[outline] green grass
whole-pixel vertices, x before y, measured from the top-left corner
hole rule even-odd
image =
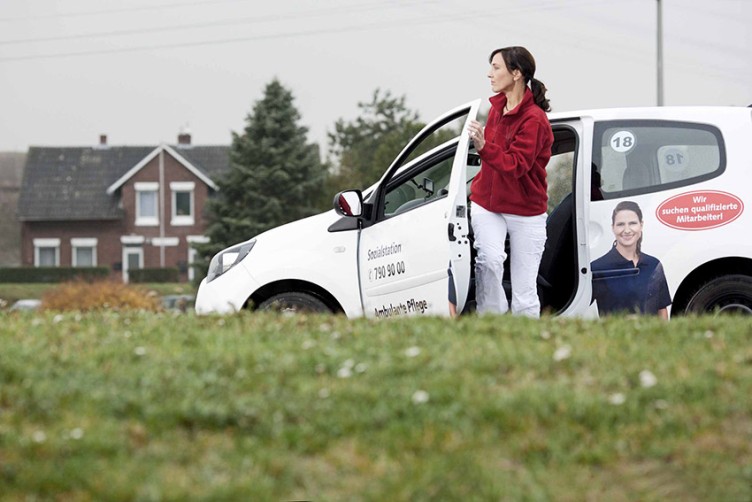
[[[6,308],[13,304],[17,300],[26,298],[41,299],[46,291],[57,286],[57,284],[43,283],[0,283],[0,299],[6,303]],[[189,283],[150,283],[141,285],[138,285],[150,290],[156,291],[161,296],[172,294],[195,294],[195,287]]]
[[[747,318],[682,318],[667,323],[645,318],[615,318],[599,321],[481,317],[374,321],[324,317],[284,317],[244,314],[224,318],[161,314],[5,314],[0,320],[0,499],[124,500],[750,500],[752,493],[752,325]]]

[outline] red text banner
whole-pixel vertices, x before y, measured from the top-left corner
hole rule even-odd
[[[656,211],[656,216],[660,222],[672,228],[691,231],[711,229],[725,225],[737,219],[743,213],[744,203],[737,197],[729,193],[718,191],[696,191],[677,195],[668,199],[659,205]]]

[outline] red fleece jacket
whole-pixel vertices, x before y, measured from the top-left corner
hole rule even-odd
[[[546,166],[551,156],[551,147],[553,143],[553,132],[545,112],[535,104],[531,90],[527,88],[522,102],[504,116],[502,112],[507,100],[505,94],[498,94],[490,98],[491,108],[484,133],[486,143],[479,154],[482,161],[480,171],[471,184],[471,201],[492,212],[512,214],[522,216],[533,216],[545,213],[547,209],[547,195]]]

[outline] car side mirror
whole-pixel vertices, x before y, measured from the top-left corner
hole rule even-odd
[[[424,191],[426,191],[428,195],[427,198],[431,196],[435,193],[434,188],[434,183],[432,179],[428,178],[424,178],[423,181],[423,185]]]
[[[351,217],[361,217],[363,210],[363,200],[361,190],[347,190],[338,193],[334,198],[333,204],[336,213],[342,216]]]

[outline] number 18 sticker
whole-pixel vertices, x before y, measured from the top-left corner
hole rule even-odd
[[[613,134],[609,142],[610,145],[613,150],[618,153],[625,153],[632,149],[635,145],[635,138],[634,134],[626,130],[622,130],[617,132]]]
[[[664,170],[672,172],[680,173],[689,165],[690,161],[689,155],[686,146],[668,146],[659,148],[658,153],[659,167]]]

